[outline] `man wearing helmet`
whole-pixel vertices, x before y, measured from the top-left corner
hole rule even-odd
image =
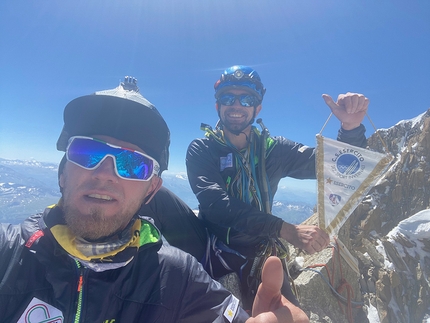
[[[64,109],[64,126],[56,147],[66,153],[58,171],[62,195],[58,204],[47,208],[44,213],[31,216],[18,226],[0,224],[0,322],[241,322],[277,322],[276,317],[283,317],[282,322],[307,322],[307,317],[300,309],[280,297],[279,289],[282,278],[280,265],[274,258],[266,269],[267,277],[254,308],[254,318],[250,318],[238,305],[237,299],[210,278],[194,257],[175,248],[163,245],[160,233],[149,218],[139,211],[142,204],[149,203],[162,184],[161,172],[167,168],[169,139],[169,130],[164,120],[153,105],[139,94],[133,78],[113,89],[73,99]]]
[[[237,272],[241,280],[241,286],[246,308],[251,306],[256,288],[252,284],[256,275],[251,271],[254,259],[258,259],[258,253],[271,243],[282,247],[277,238],[281,238],[311,254],[322,250],[329,244],[328,234],[316,226],[290,224],[271,214],[272,202],[280,180],[286,176],[301,179],[316,179],[314,149],[281,137],[263,136],[253,124],[262,107],[262,101],[266,91],[257,72],[249,67],[240,65],[227,68],[215,84],[216,110],[220,119],[215,129],[207,125],[201,125],[206,132],[205,138],[194,140],[189,146],[186,158],[188,177],[192,189],[199,201],[199,216],[210,232],[211,255],[207,268],[216,279],[232,271]],[[360,94],[348,93],[339,97],[336,103],[327,95],[322,96],[334,115],[341,121],[338,140],[362,147],[366,146],[365,129],[361,123],[368,108],[368,99]],[[289,286],[285,284],[282,293],[296,303]]]

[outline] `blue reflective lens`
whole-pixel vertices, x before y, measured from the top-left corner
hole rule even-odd
[[[238,99],[241,105],[245,107],[252,107],[258,105],[259,101],[258,100],[254,95],[248,94],[244,94],[236,95],[232,93],[224,93],[218,98],[218,102],[222,105],[228,106],[232,106],[235,102],[237,98]]]
[[[69,139],[69,144],[66,150],[66,156],[67,160],[87,170],[92,170],[98,167],[107,156],[112,156],[114,160],[116,174],[120,177],[125,179],[147,181],[151,179],[154,174],[158,174],[159,167],[157,162],[151,157],[140,152],[117,146],[89,137],[74,136]]]

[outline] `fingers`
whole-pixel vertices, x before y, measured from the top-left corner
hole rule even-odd
[[[262,274],[262,281],[264,290],[271,293],[275,296],[280,293],[280,289],[283,283],[283,271],[282,264],[279,258],[274,256],[270,256],[266,261],[263,267]]]
[[[323,230],[319,228],[317,228],[318,232],[318,234],[315,240],[317,241],[317,243],[322,247],[317,251],[320,251],[325,248],[327,247],[330,242],[330,238],[328,234]]]
[[[339,107],[334,101],[331,96],[327,94],[323,94],[322,96],[325,102],[330,108],[331,110],[336,109],[340,108]]]
[[[336,103],[329,95],[325,94],[322,96],[326,103],[330,108],[332,113],[340,120],[342,128],[345,130],[351,130],[359,126],[366,114],[367,108],[368,110],[369,100],[362,94],[348,92],[348,93],[339,95]]]
[[[283,270],[281,261],[277,257],[271,256],[266,261],[263,267],[262,272],[262,282],[259,287],[253,305],[252,316],[256,316],[264,312],[272,311],[278,308],[281,304],[281,294],[280,290],[282,286],[283,282]]]
[[[296,247],[302,249],[308,253],[312,254],[320,251],[327,247],[330,242],[330,239],[328,235],[325,231],[314,225],[294,225],[284,222],[281,229],[280,233],[280,237],[284,239]]]
[[[359,112],[366,111],[368,108],[369,103],[369,99],[362,94],[347,92],[349,93],[343,94],[338,95],[337,105],[342,108],[349,114],[357,113]]]
[[[324,231],[318,228],[317,227],[318,230],[316,234],[314,235],[314,239],[311,241],[309,245],[313,253],[319,252],[326,248],[330,241],[328,234]]]
[[[320,239],[316,239],[316,240],[310,242],[305,246],[304,250],[309,254],[313,254],[321,251],[326,248],[328,244],[326,244],[324,240]]]
[[[326,104],[330,107],[332,111],[335,109],[343,109],[346,113],[350,114],[359,113],[357,112],[367,111],[369,103],[369,99],[362,94],[349,92],[345,94],[339,94],[337,101],[335,103],[331,96],[327,94],[323,94],[322,96]]]
[[[326,248],[330,241],[329,235],[323,230],[316,226],[303,225],[299,225],[297,228],[298,234],[300,238],[301,244],[301,249],[310,254],[313,254],[322,250]]]
[[[299,323],[309,323],[309,319],[305,313],[298,307],[293,304],[283,296],[282,296],[280,291],[283,281],[283,270],[281,261],[276,257],[272,256],[267,259],[263,267],[262,274],[262,282],[259,287],[254,301],[252,313],[253,317],[248,319],[246,322],[251,323],[290,323],[294,322]]]

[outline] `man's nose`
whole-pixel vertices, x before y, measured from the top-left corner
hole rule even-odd
[[[238,97],[236,97],[233,102],[232,106],[242,106]]]
[[[115,170],[115,166],[114,157],[110,156],[106,156],[106,157],[101,163],[93,172],[93,177],[94,177],[100,180],[117,181],[118,181],[119,178]]]

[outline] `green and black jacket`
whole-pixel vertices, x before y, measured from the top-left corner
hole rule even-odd
[[[254,247],[265,238],[278,236],[283,220],[273,215],[262,206],[265,194],[262,189],[267,184],[268,197],[270,205],[277,190],[279,182],[282,178],[289,177],[297,179],[316,179],[315,162],[315,149],[282,137],[268,137],[261,141],[261,133],[253,126],[251,133],[250,144],[247,149],[240,152],[226,142],[220,129],[212,130],[208,125],[202,125],[202,129],[206,131],[206,137],[192,141],[188,148],[186,162],[188,177],[191,187],[199,202],[199,217],[210,231],[230,247],[249,257],[254,256]],[[365,129],[362,125],[357,128],[349,131],[339,130],[338,140],[360,147],[366,147]],[[265,170],[261,173],[261,159],[265,158]],[[261,144],[266,146],[264,158],[261,153]],[[262,182],[265,178],[266,183]]]

